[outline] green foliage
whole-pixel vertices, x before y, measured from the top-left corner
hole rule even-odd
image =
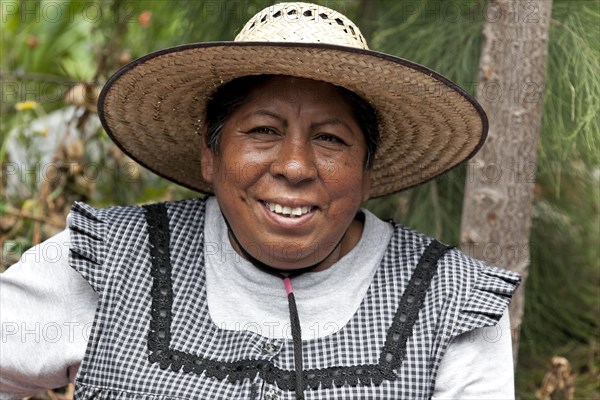
[[[547,166],[541,173],[548,171],[550,182],[557,190],[556,195],[560,196],[562,168],[570,168],[569,158],[579,160],[589,167],[597,166],[600,149],[600,136],[597,131],[600,124],[600,80],[598,76],[600,69],[600,24],[600,3],[588,1],[556,2],[553,11],[553,18],[550,32],[549,55],[547,75],[554,78],[547,81],[543,124],[542,144],[540,148],[540,165]]]
[[[600,328],[600,209],[600,165],[598,156],[600,149],[600,80],[598,76],[600,64],[600,15],[598,2],[584,1],[556,1],[553,8],[553,17],[550,33],[546,90],[536,189],[538,196],[535,204],[531,241],[533,251],[526,294],[525,316],[522,329],[518,375],[524,378],[542,369],[551,355],[558,354],[567,357],[573,364],[574,370],[580,372],[576,394],[581,398],[598,396],[598,350],[592,350],[596,345]],[[582,349],[589,349],[591,357],[581,357]],[[525,392],[525,381],[520,382],[521,393]]]

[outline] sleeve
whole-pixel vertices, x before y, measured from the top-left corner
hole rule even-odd
[[[441,362],[432,400],[470,399],[477,400],[515,400],[512,348],[508,311],[504,311],[502,317],[497,325],[473,330],[456,337],[449,346]]]
[[[107,231],[108,227],[105,221],[104,210],[98,210],[82,202],[76,202],[73,206],[67,220],[71,240],[69,258],[69,264],[84,277],[96,292],[101,294],[108,277],[108,271],[102,268],[107,252],[107,246],[104,239],[108,237]]]
[[[84,355],[97,304],[97,295],[85,279],[69,265],[70,232],[66,230],[24,253],[20,260],[0,276],[0,399],[17,399],[45,389],[63,386],[73,380]]]
[[[455,337],[476,329],[495,325],[499,322],[510,302],[513,294],[520,284],[521,278],[517,273],[498,268],[485,266],[481,263],[479,266],[475,267],[474,282],[466,293],[465,298],[461,301],[457,320],[453,327],[451,336]]]

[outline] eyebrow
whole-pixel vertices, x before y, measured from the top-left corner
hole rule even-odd
[[[277,120],[286,127],[287,127],[288,124],[286,120],[277,114],[267,110],[261,109],[260,109],[251,113],[251,115],[264,115],[269,116]]]
[[[311,124],[311,130],[317,129],[318,128],[324,125],[342,125],[348,129],[351,133],[354,133],[353,129],[346,123],[343,121],[339,119],[334,117],[334,118],[327,119],[321,122]]]

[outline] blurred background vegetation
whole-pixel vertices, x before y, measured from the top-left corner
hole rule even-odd
[[[199,195],[175,185],[137,166],[114,146],[100,127],[95,109],[96,95],[111,74],[128,62],[151,51],[183,43],[232,39],[246,21],[271,1],[91,1],[0,1],[1,32],[0,75],[1,79],[0,160],[2,164],[0,211],[0,247],[3,270],[16,261],[24,250],[62,230],[72,202],[82,200],[98,207],[187,198]],[[531,260],[517,374],[517,396],[522,399],[533,399],[554,354],[570,360],[575,376],[575,399],[600,399],[600,368],[598,343],[600,323],[600,159],[600,3],[595,0],[554,0],[550,35],[545,98],[531,240]],[[485,0],[341,0],[317,2],[346,14],[360,26],[372,49],[407,58],[430,67],[475,94],[485,12]],[[464,183],[468,168],[461,168],[427,184],[401,194],[367,202],[366,206],[384,218],[392,218],[450,243],[458,244]]]

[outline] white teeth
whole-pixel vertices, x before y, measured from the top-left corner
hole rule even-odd
[[[309,206],[301,207],[294,207],[294,208],[287,206],[283,206],[279,204],[265,202],[271,212],[286,215],[292,217],[298,217],[303,215],[307,213],[313,209]]]

